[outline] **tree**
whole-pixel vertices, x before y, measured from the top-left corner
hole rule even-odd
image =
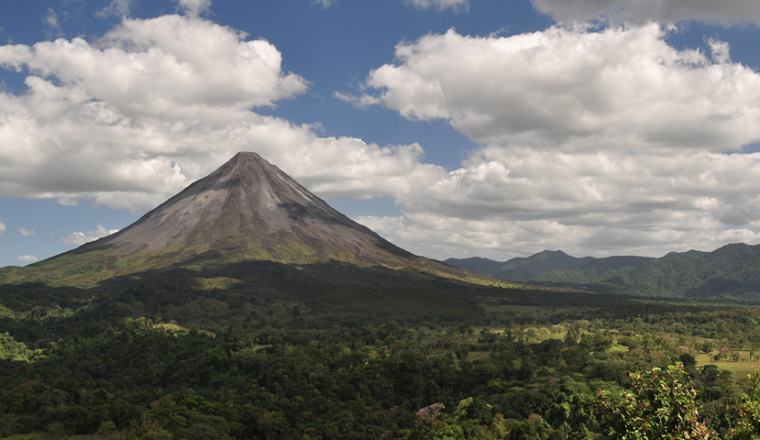
[[[633,389],[624,391],[619,399],[611,400],[600,390],[598,405],[604,420],[608,426],[610,438],[623,440],[644,439],[709,439],[716,438],[716,433],[710,429],[700,420],[696,398],[697,393],[692,386],[682,364],[668,366],[666,371],[656,368],[644,373],[639,372],[628,374]]]
[[[732,430],[731,437],[732,440],[750,440],[760,438],[760,370],[755,369],[749,376],[748,388],[746,393],[742,397],[737,409],[741,417],[740,425],[736,429]]]

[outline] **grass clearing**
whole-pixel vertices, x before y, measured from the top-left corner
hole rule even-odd
[[[629,347],[622,345],[620,345],[616,344],[612,346],[606,351],[609,353],[625,353],[629,351]]]
[[[699,366],[712,364],[717,366],[720,370],[732,371],[735,379],[743,379],[755,369],[760,368],[760,361],[754,360],[749,360],[749,351],[737,351],[740,355],[740,361],[716,361],[713,357],[719,353],[717,351],[706,354],[702,353],[695,356],[695,357]]]

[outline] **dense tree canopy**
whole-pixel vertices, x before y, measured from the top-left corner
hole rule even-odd
[[[488,319],[416,322],[317,316],[302,304],[280,298],[245,297],[224,291],[200,292],[169,286],[163,289],[132,288],[110,296],[90,297],[76,293],[4,294],[0,332],[0,436],[42,432],[54,439],[76,434],[118,438],[241,439],[539,439],[652,438],[675,429],[693,435],[716,432],[719,438],[746,439],[756,435],[760,382],[757,373],[747,382],[734,379],[731,372],[712,364],[752,358],[760,345],[758,309],[685,305],[677,310],[667,303],[624,303],[619,308],[597,307],[608,299],[588,297],[586,307],[576,298],[545,307],[531,304],[537,297],[526,296],[519,306],[508,296],[489,306]],[[630,437],[630,419],[647,420],[647,426],[637,425],[642,437]],[[681,412],[659,414],[674,401]],[[637,412],[644,401],[649,412]]]

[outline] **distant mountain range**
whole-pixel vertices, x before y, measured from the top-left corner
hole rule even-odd
[[[555,251],[546,250],[526,258],[517,257],[504,262],[476,257],[464,259],[449,258],[443,262],[462,269],[482,274],[499,279],[521,282],[534,281],[539,277],[554,271],[562,271],[571,274],[580,274],[573,277],[573,282],[584,283],[598,275],[611,270],[616,270],[631,266],[637,266],[654,259],[645,257],[613,257],[603,258],[585,257],[579,258],[571,256],[559,250]]]
[[[726,245],[712,252],[691,251],[680,253],[672,252],[660,258],[621,256],[602,258],[585,257],[581,258],[572,257],[561,251],[544,251],[526,258],[516,258],[503,262],[483,258],[447,259],[446,263],[460,268],[503,280],[570,287],[613,293],[646,296],[740,299],[760,299],[760,245],[738,244]]]

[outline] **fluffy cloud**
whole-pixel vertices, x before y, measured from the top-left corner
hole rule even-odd
[[[720,224],[738,227],[760,227],[760,153],[748,154],[686,153],[671,155],[626,154],[605,152],[585,153],[561,153],[524,148],[488,147],[468,159],[462,168],[447,174],[446,178],[416,192],[407,204],[407,208],[465,219],[492,218],[509,221],[523,221],[549,218],[571,225],[614,225],[625,228],[673,228],[689,225],[681,213],[707,214]]]
[[[711,250],[729,242],[760,243],[760,154],[683,153],[675,156],[635,155],[602,152],[588,153],[557,153],[524,148],[487,147],[469,158],[461,167],[403,197],[403,217],[366,217],[357,219],[395,242],[415,252],[436,257],[477,255],[503,258],[559,248],[576,255],[613,255],[625,250],[633,254],[659,256],[669,251],[694,249]]]
[[[0,47],[0,63],[6,67],[18,69],[25,66],[35,74],[28,77],[26,83],[32,97],[49,105],[50,116],[60,116],[57,111],[66,104],[100,103],[90,110],[104,122],[117,123],[123,117],[129,118],[139,115],[165,116],[181,108],[185,109],[174,118],[181,119],[196,115],[205,108],[213,106],[239,108],[271,105],[277,100],[294,96],[306,90],[306,81],[294,74],[284,75],[281,70],[281,54],[274,46],[263,40],[246,41],[244,34],[208,21],[170,15],[147,20],[126,20],[94,45],[81,38],[38,43],[33,46],[11,45]],[[53,78],[64,84],[57,87]]]
[[[4,223],[0,222],[0,235],[1,235],[6,231],[6,227]]]
[[[441,11],[448,9],[455,11],[458,11],[462,9],[468,10],[469,6],[469,0],[404,0],[404,3],[417,9],[424,9],[435,8]]]
[[[358,98],[364,102],[380,101],[406,118],[421,120],[443,119],[479,144],[508,144],[566,150],[611,149],[640,151],[670,149],[733,151],[760,139],[760,126],[754,122],[760,118],[760,75],[743,65],[730,63],[727,44],[713,41],[713,59],[697,51],[675,49],[664,41],[665,33],[657,24],[628,29],[613,28],[598,32],[554,27],[542,32],[505,37],[465,37],[452,30],[443,35],[428,35],[413,43],[399,45],[396,50],[398,65],[385,65],[371,72],[367,81],[368,86],[379,90],[379,95]]]
[[[361,197],[387,195],[398,187],[408,187],[417,175],[441,171],[419,162],[422,151],[418,145],[381,148],[354,138],[321,138],[307,125],[298,126],[281,119],[256,114],[251,108],[274,105],[276,101],[296,96],[307,89],[306,79],[281,70],[281,54],[270,42],[248,39],[238,31],[196,17],[172,15],[145,20],[129,19],[94,43],[80,38],[28,45],[0,45],[0,66],[29,74],[26,78],[27,93],[20,95],[0,92],[0,195],[19,197],[56,198],[65,203],[74,203],[78,197],[113,207],[145,211],[214,169],[240,150],[254,150],[326,196],[351,195]]]
[[[25,228],[21,227],[20,226],[19,231],[20,235],[26,237],[32,236],[36,235],[36,232],[33,230],[29,230]]]
[[[74,232],[61,239],[61,242],[68,244],[79,246],[81,245],[118,232],[118,229],[106,229],[103,225],[98,225],[96,230],[84,232]]]
[[[736,23],[751,23],[760,24],[760,8],[755,0],[724,0],[720,1],[706,0],[532,0],[535,7],[540,11],[552,15],[557,21],[584,21],[607,17],[615,22],[625,22],[638,25],[650,22],[671,23],[686,20],[696,20],[721,23],[726,25]]]
[[[25,262],[30,263],[28,262],[33,262],[38,261],[38,257],[31,255],[21,255],[16,258],[17,261]]]

